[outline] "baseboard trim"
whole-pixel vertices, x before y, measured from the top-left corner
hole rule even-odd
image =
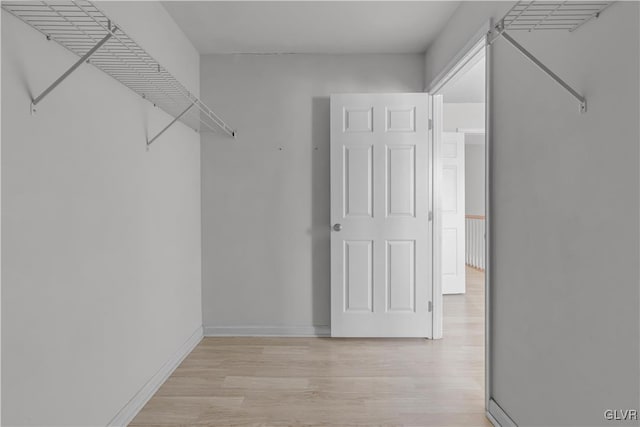
[[[157,391],[160,387],[193,349],[199,344],[203,337],[203,329],[201,325],[180,347],[170,358],[136,394],[131,399],[108,424],[107,427],[126,427]]]
[[[330,326],[206,326],[204,329],[204,336],[209,337],[234,336],[268,336],[281,337],[285,336],[296,337],[323,337],[330,336]]]
[[[517,425],[499,405],[492,399],[490,398],[487,412],[487,416],[494,426],[499,427],[518,427]]]

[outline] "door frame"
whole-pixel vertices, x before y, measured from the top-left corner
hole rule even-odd
[[[441,110],[436,112],[434,100],[440,90],[460,74],[474,58],[478,54],[483,50],[485,55],[485,317],[485,329],[484,333],[485,349],[485,410],[488,410],[492,393],[491,370],[491,288],[491,273],[494,262],[491,247],[492,224],[491,207],[492,169],[490,160],[492,147],[491,120],[492,116],[491,101],[491,51],[488,37],[493,27],[491,19],[486,21],[466,44],[452,59],[442,71],[436,76],[425,90],[431,95],[430,118],[433,124],[430,136],[432,143],[432,193],[433,215],[432,230],[433,234],[433,276],[432,280],[433,298],[432,322],[434,339],[442,338],[443,297],[442,293],[441,260],[441,250],[440,245],[442,237],[441,220],[439,212],[441,207],[440,187],[436,173],[439,169],[438,152],[438,135],[440,130],[433,119],[436,114],[442,114]]]

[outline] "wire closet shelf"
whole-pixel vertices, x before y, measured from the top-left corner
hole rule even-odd
[[[520,1],[510,9],[501,21],[504,30],[524,30],[528,31],[541,30],[563,30],[574,31],[587,22],[595,18],[613,2],[583,1]]]
[[[495,32],[491,31],[488,35],[488,44],[493,44],[498,38],[503,38],[517,50],[573,96],[579,103],[579,109],[581,113],[587,112],[587,103],[586,98],[553,72],[530,52],[508,34],[507,31],[565,30],[572,32],[591,20],[599,17],[603,10],[610,6],[614,1],[603,2],[599,1],[518,1],[495,26]]]
[[[218,127],[230,136],[235,136],[235,130],[231,127],[183,85],[166,69],[122,30],[91,2],[86,0],[76,1],[52,1],[30,2],[14,1],[2,2],[2,8],[44,34],[48,40],[53,40],[83,59],[79,61],[39,96],[32,100],[33,107],[61,81],[86,60],[173,117],[174,119],[167,128],[178,120],[196,131],[201,131],[201,125],[214,132]]]

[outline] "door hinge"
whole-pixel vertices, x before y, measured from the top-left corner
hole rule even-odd
[[[432,312],[432,301],[428,301],[428,312]]]
[[[428,221],[432,221],[433,219],[433,213],[434,212],[430,211],[428,213]]]
[[[433,121],[430,117],[428,120],[428,129],[431,130],[432,130],[433,126]]]

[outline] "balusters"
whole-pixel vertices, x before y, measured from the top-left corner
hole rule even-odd
[[[465,261],[467,265],[483,270],[485,269],[485,217],[478,215],[466,215],[465,222],[465,238],[466,248]]]

